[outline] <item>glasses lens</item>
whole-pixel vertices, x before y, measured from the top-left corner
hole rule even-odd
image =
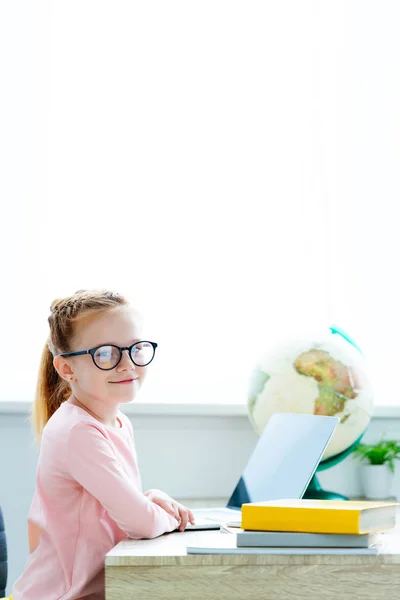
[[[139,366],[144,366],[151,362],[154,356],[154,349],[152,345],[148,342],[141,342],[134,345],[131,350],[131,357],[134,363]]]
[[[94,355],[94,361],[96,365],[101,369],[107,370],[115,367],[118,362],[120,357],[120,353],[118,348],[113,346],[107,345],[109,346],[103,346],[97,349]]]

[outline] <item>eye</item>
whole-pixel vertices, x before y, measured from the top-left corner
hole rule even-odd
[[[109,369],[114,367],[118,363],[120,356],[119,349],[113,346],[109,345],[107,346],[102,346],[97,349],[94,355],[94,361],[96,365],[100,368]]]
[[[142,351],[144,351],[148,349],[150,345],[147,343],[139,343],[135,345],[133,349],[135,353]]]
[[[108,362],[110,361],[113,354],[113,348],[109,346],[104,346],[96,350],[95,357],[99,362]]]

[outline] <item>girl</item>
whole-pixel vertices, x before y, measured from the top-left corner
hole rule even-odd
[[[120,404],[129,402],[135,398],[146,376],[148,366],[153,360],[157,344],[142,338],[138,316],[120,294],[106,291],[78,291],[73,296],[52,302],[49,320],[49,338],[42,355],[32,417],[37,436],[41,442],[36,477],[36,486],[28,517],[29,556],[23,573],[12,588],[12,600],[104,600],[104,557],[118,542],[127,537],[135,539],[152,538],[177,529],[183,531],[189,521],[194,524],[193,513],[158,489],[142,492],[140,473],[138,469],[131,422],[119,409]]]

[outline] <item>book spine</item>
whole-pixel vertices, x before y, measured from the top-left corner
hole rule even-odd
[[[323,547],[327,548],[331,547],[346,548],[365,548],[369,546],[369,535],[314,534],[284,533],[265,532],[265,534],[257,532],[241,532],[237,534],[237,547]]]
[[[288,555],[361,555],[365,554],[370,555],[375,555],[379,554],[379,550],[377,547],[371,548],[268,548],[264,547],[260,548],[211,548],[187,547],[187,554],[257,554]]]

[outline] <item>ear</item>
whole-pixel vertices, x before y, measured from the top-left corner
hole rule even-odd
[[[73,371],[67,359],[60,356],[56,356],[53,360],[53,365],[56,370],[60,376],[60,377],[69,382],[72,374],[73,376]]]

